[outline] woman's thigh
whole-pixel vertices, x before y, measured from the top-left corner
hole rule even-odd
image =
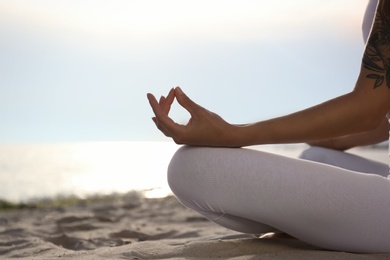
[[[220,148],[200,148],[183,146],[173,157],[169,167],[168,180],[172,190],[184,204],[192,206],[200,211],[226,214],[252,221],[280,230],[309,243],[329,249],[362,252],[379,252],[390,251],[390,195],[389,180],[379,175],[360,173],[332,166],[304,160],[295,159],[248,149]]]

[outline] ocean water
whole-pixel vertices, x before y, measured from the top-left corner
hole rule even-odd
[[[169,192],[165,173],[171,157],[178,148],[175,144],[168,142],[90,142],[88,143],[39,144],[20,145],[22,144],[0,145],[0,198],[14,202],[26,201],[37,198],[44,198],[62,195],[74,195],[82,197],[95,194],[109,194],[115,192],[127,192],[133,190],[150,190],[149,196],[164,196]]]
[[[171,157],[179,147],[171,142],[88,142],[86,143],[42,144],[6,144],[0,145],[0,200],[5,200],[13,202],[25,202],[32,199],[53,197],[61,195],[75,195],[81,197],[98,194],[122,193],[134,190],[143,191],[147,197],[162,197],[171,193],[166,180],[166,171]],[[305,145],[283,145],[281,146],[260,146],[251,148],[296,157],[304,149]],[[387,163],[388,154],[386,149],[379,148],[373,149],[366,148],[352,150],[352,152],[369,158]]]

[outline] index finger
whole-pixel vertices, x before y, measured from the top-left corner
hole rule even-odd
[[[179,125],[177,124],[170,118],[166,115],[156,99],[153,94],[149,93],[148,92],[147,97],[154,113],[159,123],[160,124],[161,124],[167,129],[172,132],[176,132],[176,130],[178,130]]]

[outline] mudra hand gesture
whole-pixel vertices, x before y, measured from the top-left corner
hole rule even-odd
[[[183,144],[201,146],[218,146],[233,147],[238,145],[234,144],[234,132],[235,126],[228,123],[215,113],[211,112],[194,102],[178,87],[177,87],[170,90],[170,91],[166,97],[162,96],[158,102],[153,94],[149,93],[148,92],[147,97],[155,115],[156,116],[152,118],[158,129],[167,136],[172,138],[177,144]],[[169,117],[170,108],[175,99],[177,100],[180,105],[190,113],[191,117],[186,125],[179,124],[177,123]]]

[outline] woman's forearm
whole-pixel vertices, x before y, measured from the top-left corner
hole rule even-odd
[[[313,146],[318,146],[343,151],[354,147],[372,145],[388,140],[389,136],[389,123],[387,118],[383,118],[382,122],[377,128],[372,131],[365,132],[344,136],[337,138],[329,139],[321,141],[307,143],[310,145]]]
[[[387,108],[379,103],[373,104],[369,102],[365,102],[364,91],[355,91],[310,108],[296,113],[281,117],[243,126],[237,126],[232,139],[237,141],[239,146],[255,145],[259,144],[292,143],[311,142],[329,139],[347,135],[369,131],[375,129],[381,122],[387,112]]]

